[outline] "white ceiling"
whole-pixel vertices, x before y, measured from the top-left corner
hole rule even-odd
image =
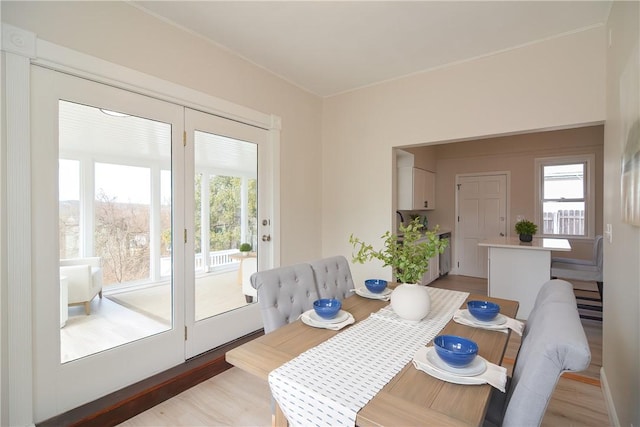
[[[147,167],[152,164],[159,164],[164,168],[170,168],[171,158],[171,124],[134,116],[121,112],[112,111],[61,100],[59,105],[60,117],[60,157],[73,159],[84,158],[88,155],[100,162],[118,164],[126,159],[129,164],[132,158],[138,160],[129,166],[138,166]],[[255,178],[257,167],[257,144],[199,131],[195,131],[195,148],[196,170],[217,174]]]
[[[388,80],[497,52],[605,23],[611,1],[539,1],[191,1],[132,1],[135,5],[155,15],[204,37],[250,61],[315,94],[325,97]]]

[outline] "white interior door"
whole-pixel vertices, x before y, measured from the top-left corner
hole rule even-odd
[[[458,220],[456,224],[457,274],[474,277],[487,278],[487,248],[478,246],[478,242],[489,237],[506,236],[507,198],[507,184],[508,180],[506,174],[491,175],[457,176],[457,200]]]
[[[264,269],[271,265],[272,246],[271,235],[271,192],[266,173],[269,169],[268,130],[186,108],[185,115],[186,149],[186,194],[185,215],[187,219],[186,242],[187,265],[193,267],[185,269],[186,301],[186,358],[191,357],[261,328],[262,322],[255,292],[249,284],[249,276],[259,269]],[[252,247],[248,254],[239,253],[239,247],[245,242]]]

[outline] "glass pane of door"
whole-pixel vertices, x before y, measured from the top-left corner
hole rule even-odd
[[[62,100],[59,104],[59,210],[61,317],[61,359],[64,363],[168,330],[172,327],[171,246],[171,124]]]
[[[253,302],[253,292],[248,280],[251,274],[257,270],[257,144],[199,131],[195,131],[195,141],[196,157],[194,187],[195,291],[195,320],[197,321],[238,308]]]
[[[271,242],[262,236],[269,236],[271,224],[264,212],[270,212],[269,180],[262,177],[268,164],[267,130],[190,109],[185,109],[186,148],[185,157],[185,172],[192,185],[185,184],[187,235],[185,250],[186,264],[194,266],[185,271],[186,325],[187,329],[186,356],[191,357],[261,328],[262,322],[255,292],[248,279],[259,267],[266,268],[271,252]]]

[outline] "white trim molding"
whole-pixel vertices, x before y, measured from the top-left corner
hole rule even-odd
[[[606,407],[609,415],[610,425],[616,427],[620,427],[620,423],[615,407],[614,402],[608,382],[604,367],[600,367],[600,373],[601,389],[603,393],[604,398]]]
[[[272,157],[270,161],[273,168],[269,176],[273,202],[272,204],[271,221],[272,226],[271,230],[271,234],[274,238],[272,241],[272,249],[270,253],[271,258],[268,264],[270,268],[272,268],[280,266],[281,253],[280,224],[280,140],[282,124],[280,116],[271,115],[271,123],[269,135],[269,144],[271,148],[270,154]]]
[[[6,128],[2,142],[6,157],[4,173],[1,179],[6,184],[6,192],[2,198],[4,228],[6,232],[6,258],[6,283],[2,283],[2,304],[1,309],[6,315],[6,337],[2,335],[2,357],[8,359],[2,363],[2,385],[0,393],[8,393],[0,400],[8,402],[3,419],[9,425],[33,425],[33,370],[31,250],[31,217],[30,188],[31,184],[30,149],[30,61],[35,55],[36,35],[9,25],[2,24],[2,49],[5,66],[2,84],[4,97],[4,111]]]
[[[36,36],[35,34],[7,24],[2,23],[2,50],[5,52],[11,53],[31,59],[36,57]]]
[[[239,105],[169,81],[85,54],[43,40],[37,39],[37,56],[32,63],[51,69],[113,86],[222,117],[269,130],[272,123],[271,115],[259,112],[250,108]]]
[[[539,223],[539,235],[543,237],[555,237],[566,238],[574,240],[589,239],[594,239],[595,235],[595,224],[596,220],[595,205],[595,154],[577,154],[575,155],[534,158],[534,198],[534,222]],[[543,192],[542,173],[542,166],[569,164],[567,163],[586,163],[586,175],[584,178],[586,184],[584,197],[585,203],[585,212],[586,224],[585,235],[563,235],[553,234],[545,235],[542,207]]]

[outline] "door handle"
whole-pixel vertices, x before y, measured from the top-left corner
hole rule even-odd
[[[505,234],[501,232],[500,235],[500,236],[504,237],[505,235]]]
[[[262,241],[265,242],[269,242],[271,240],[271,236],[269,235],[263,235],[262,237]]]

